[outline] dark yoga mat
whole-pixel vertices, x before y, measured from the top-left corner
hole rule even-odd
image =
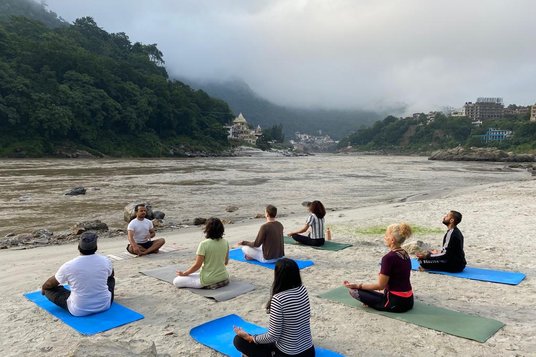
[[[214,299],[219,302],[228,300],[251,291],[255,289],[255,286],[247,282],[238,280],[230,279],[230,283],[226,286],[215,289],[199,289],[183,288],[201,296]],[[140,273],[172,284],[176,275],[177,265],[171,265],[173,266],[168,266],[142,271]]]
[[[466,267],[462,272],[457,273],[429,270],[425,270],[425,272],[436,274],[445,275],[461,278],[502,284],[517,285],[526,277],[525,274],[517,272],[512,272],[470,267]],[[412,270],[419,270],[420,265],[417,259],[412,259]]]
[[[285,236],[284,239],[284,243],[286,244],[295,245],[299,245],[309,247],[320,250],[335,251],[343,250],[344,249],[352,246],[352,244],[342,243],[330,241],[326,240],[323,246],[308,246],[297,242],[293,239],[291,237]]]
[[[496,320],[463,313],[415,301],[414,308],[408,312],[402,313],[395,313],[379,311],[366,307],[359,301],[351,297],[347,288],[343,286],[318,295],[320,297],[329,300],[338,302],[368,312],[377,314],[446,333],[480,342],[484,342],[492,336],[505,325],[501,322]]]
[[[46,297],[41,294],[41,290],[24,294],[26,298],[55,317],[80,333],[84,335],[91,335],[112,329],[144,318],[144,316],[115,302],[111,305],[110,309],[103,312],[91,315],[80,317],[73,316],[69,312],[49,301]]]
[[[233,342],[235,335],[233,328],[235,326],[240,327],[250,334],[260,334],[265,333],[267,329],[244,320],[235,314],[231,314],[205,323],[190,330],[191,337],[198,342],[215,350],[227,356],[236,357],[240,357],[241,353],[234,347]],[[316,354],[317,357],[341,357],[344,355],[315,346]]]
[[[270,269],[275,270],[275,263],[263,263],[256,260],[245,260],[244,254],[240,248],[236,248],[229,251],[229,258],[234,260],[264,267]],[[293,259],[297,264],[300,270],[314,265],[314,262],[309,260],[301,260]]]

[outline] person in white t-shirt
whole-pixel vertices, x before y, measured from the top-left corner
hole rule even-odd
[[[46,296],[50,301],[68,311],[75,316],[84,316],[104,311],[109,309],[114,298],[115,278],[112,263],[107,257],[95,253],[97,249],[97,234],[89,232],[85,232],[81,235],[78,248],[81,255],[63,264],[54,276],[50,277],[42,286],[42,294]],[[62,284],[69,284],[70,290],[66,289]]]
[[[163,238],[153,239],[155,235],[155,230],[152,221],[146,218],[146,208],[144,204],[135,205],[136,218],[132,219],[127,228],[129,243],[126,248],[129,253],[140,256],[153,253],[158,253],[158,250],[165,244],[165,240]]]

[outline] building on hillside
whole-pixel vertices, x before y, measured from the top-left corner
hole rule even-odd
[[[532,122],[536,122],[536,104],[535,104],[531,106],[531,112],[530,121]]]
[[[485,134],[481,135],[481,141],[484,143],[495,141],[501,142],[507,139],[512,135],[512,131],[510,130],[505,130],[490,128],[489,127],[487,131]]]
[[[236,140],[243,141],[249,144],[255,145],[259,137],[262,136],[262,130],[259,125],[255,130],[252,130],[241,112],[233,121],[231,125],[225,127],[229,130],[228,138]]]
[[[466,102],[464,106],[464,110],[465,116],[473,120],[474,121],[499,119],[503,117],[504,113],[504,107],[502,98],[478,98],[476,103]]]
[[[505,106],[503,114],[506,116],[507,115],[511,116],[518,115],[525,115],[529,113],[530,113],[530,106],[520,106],[513,104],[511,104],[506,107]]]

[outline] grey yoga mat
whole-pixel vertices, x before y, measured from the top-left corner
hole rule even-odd
[[[228,300],[251,291],[255,289],[255,286],[247,282],[238,280],[232,279],[228,285],[217,289],[193,289],[187,288],[185,289],[197,294],[209,298],[211,298],[219,302]],[[173,265],[142,271],[140,273],[172,284],[173,280],[176,276],[177,265]]]

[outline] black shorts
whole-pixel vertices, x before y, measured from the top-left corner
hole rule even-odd
[[[137,243],[137,245],[143,247],[145,249],[147,249],[151,247],[154,243],[153,241],[148,241],[144,243]],[[128,244],[126,248],[129,253],[130,244]]]

